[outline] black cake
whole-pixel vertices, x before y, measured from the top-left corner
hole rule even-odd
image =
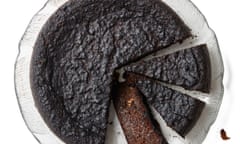
[[[174,11],[161,1],[156,0],[69,0],[52,15],[45,24],[40,32],[34,47],[31,63],[31,87],[37,109],[50,129],[63,141],[67,144],[104,144],[108,121],[109,109],[111,98],[117,95],[114,91],[117,87],[126,87],[118,83],[115,70],[123,67],[129,74],[133,73],[140,74],[139,79],[134,80],[130,85],[141,94],[144,105],[148,111],[149,120],[152,122],[152,128],[157,129],[156,132],[162,144],[165,142],[158,126],[154,121],[149,106],[153,106],[160,114],[171,128],[175,130],[183,136],[191,129],[202,111],[204,104],[198,100],[162,85],[156,81],[161,81],[170,84],[179,86],[191,90],[199,90],[205,92],[209,92],[210,68],[210,64],[206,45],[204,45],[165,56],[147,61],[140,61],[144,57],[166,48],[171,45],[182,42],[192,36],[191,31]],[[165,105],[168,105],[179,110],[175,110]],[[116,107],[119,101],[114,101]],[[180,66],[172,68],[171,65]],[[172,75],[173,70],[177,73]],[[184,68],[183,76],[181,72]]]

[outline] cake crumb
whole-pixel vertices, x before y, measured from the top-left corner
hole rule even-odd
[[[221,129],[220,134],[221,134],[221,138],[224,140],[229,140],[230,138],[229,136],[228,138],[226,131],[223,129]]]

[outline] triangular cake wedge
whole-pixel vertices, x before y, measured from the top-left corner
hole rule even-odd
[[[146,99],[148,104],[152,106],[161,116],[169,127],[170,127],[182,136],[186,136],[186,135],[192,128],[200,116],[205,104],[201,101],[190,96],[177,91],[162,85],[152,80],[139,80],[136,84],[139,90],[144,95]]]
[[[208,51],[206,45],[201,45],[183,50],[182,50],[160,57],[153,57],[155,58],[140,61],[127,66],[124,69],[127,71],[136,73],[141,74],[146,76],[166,83],[171,84],[182,87],[189,90],[196,90],[204,92],[210,92],[211,74],[211,69]]]

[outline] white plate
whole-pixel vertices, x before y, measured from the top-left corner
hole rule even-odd
[[[206,107],[204,109],[202,114],[197,123],[194,127],[184,139],[182,138],[168,127],[166,125],[156,112],[155,116],[161,124],[161,128],[165,137],[170,144],[200,144],[206,136],[210,127],[216,118],[221,104],[223,93],[222,78],[223,80],[223,64],[218,44],[214,32],[209,27],[204,17],[194,5],[188,0],[164,0],[183,20],[192,30],[192,34],[197,36],[193,39],[186,40],[184,43],[171,46],[171,52],[200,44],[207,44],[210,56],[212,70],[211,87],[211,91],[209,95],[198,92],[193,92],[192,95],[200,99],[206,103]],[[38,139],[41,144],[64,144],[46,125],[35,107],[30,86],[30,62],[34,45],[40,31],[44,24],[55,11],[68,0],[50,0],[46,3],[45,7],[36,14],[29,25],[20,43],[20,51],[17,59],[15,73],[15,81],[17,94],[20,107],[25,121],[33,135]],[[115,113],[112,107],[110,118],[114,121],[112,126],[108,128],[106,144],[127,144],[125,138],[115,114]]]

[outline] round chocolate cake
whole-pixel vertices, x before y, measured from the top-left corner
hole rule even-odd
[[[208,43],[201,42],[192,44],[196,36],[194,32],[175,11],[162,1],[157,0],[68,0],[55,11],[47,20],[42,27],[34,44],[30,64],[30,84],[35,106],[49,129],[66,144],[107,144],[109,127],[114,121],[109,120],[110,104],[114,105],[117,121],[128,144],[174,144],[166,137],[165,130],[156,115],[160,117],[167,127],[184,139],[197,123],[201,115],[205,115],[204,109],[208,109],[208,101],[202,100],[200,95],[211,95],[212,89],[212,63]]]

